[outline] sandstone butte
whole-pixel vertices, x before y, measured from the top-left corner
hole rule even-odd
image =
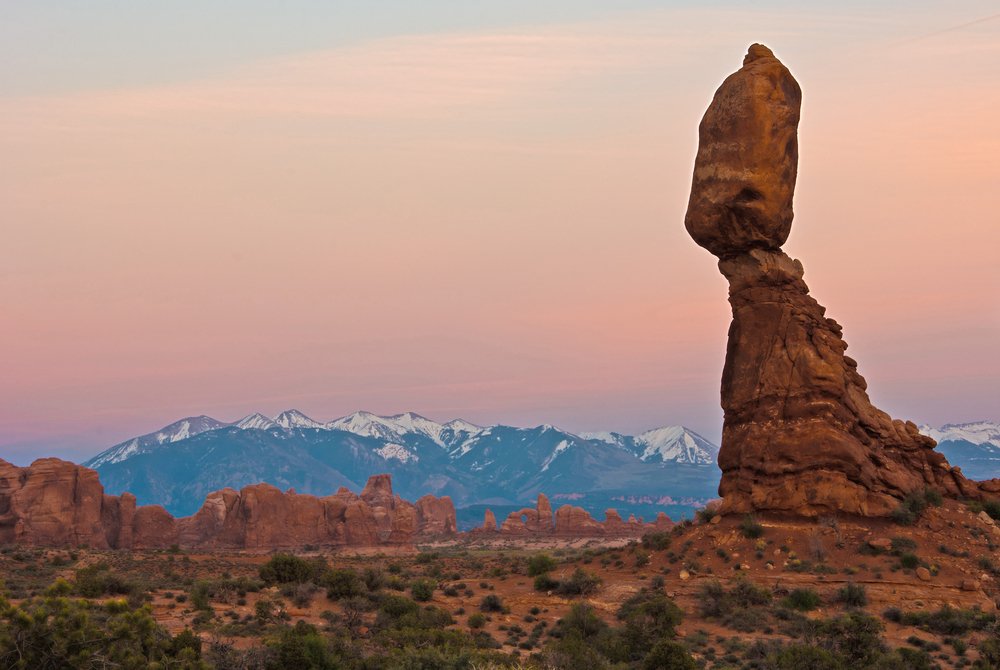
[[[751,45],[741,68],[723,82],[701,121],[697,154],[685,227],[695,242],[719,258],[718,267],[728,281],[732,318],[721,388],[724,424],[720,455],[722,512],[779,511],[811,516],[837,512],[870,516],[887,516],[908,493],[932,490],[947,496],[979,499],[1000,494],[1000,480],[970,482],[935,449],[935,441],[920,434],[913,422],[896,420],[872,405],[855,360],[847,356],[841,327],[808,292],[801,263],[780,250],[790,232],[798,153],[797,134],[802,90],[787,68],[762,44]]]
[[[88,547],[96,549],[162,549],[175,545],[190,550],[263,550],[300,548],[309,545],[328,547],[408,546],[416,541],[453,538],[458,534],[454,504],[449,497],[424,496],[411,504],[393,493],[389,474],[372,475],[359,496],[344,487],[327,497],[298,494],[261,483],[236,490],[229,488],[210,493],[197,513],[190,517],[174,518],[161,505],[137,506],[133,494],[106,495],[96,471],[56,458],[43,458],[22,469],[0,459],[0,545],[13,544],[47,547]],[[540,493],[537,506],[511,514],[498,532],[493,512],[487,510],[484,526],[471,534],[556,537],[637,536],[649,530],[670,528],[673,524],[662,512],[652,525],[631,518],[626,522],[613,510],[608,510],[604,524],[593,520],[584,509],[565,505],[553,514],[547,498]]]
[[[54,547],[86,546],[97,549],[158,549],[176,544],[185,549],[263,549],[296,548],[308,545],[347,546],[409,545],[417,538],[447,537],[457,532],[455,511],[451,499],[425,496],[412,504],[393,494],[389,475],[373,475],[359,496],[343,487],[331,496],[321,497],[284,492],[268,484],[250,485],[238,491],[229,488],[209,494],[200,510],[190,517],[176,519],[159,506],[136,506],[136,498],[128,492],[118,496],[106,495],[95,471],[57,458],[43,458],[22,469],[0,459],[0,544]]]

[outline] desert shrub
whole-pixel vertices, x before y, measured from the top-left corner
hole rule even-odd
[[[106,595],[120,595],[139,594],[145,590],[143,586],[137,582],[131,581],[111,571],[107,563],[97,563],[97,564],[76,570],[75,575],[74,588],[77,594],[89,598],[94,598]]]
[[[898,556],[906,552],[916,550],[917,544],[913,539],[905,537],[896,536],[890,539],[891,547],[891,551],[894,555]]]
[[[891,613],[895,618],[891,618],[889,609],[882,615],[886,618],[905,625],[917,627],[923,630],[941,635],[964,635],[973,630],[986,630],[996,623],[996,615],[987,613],[977,610],[965,610],[945,606],[932,612],[924,611],[901,612],[897,609]]]
[[[485,615],[477,612],[469,616],[468,621],[468,626],[472,629],[481,629],[485,625],[486,619]]]
[[[504,608],[502,600],[500,596],[494,594],[490,594],[483,597],[480,603],[480,610],[483,612],[502,612]]]
[[[918,567],[920,563],[919,559],[914,553],[906,552],[899,556],[901,566],[906,569],[914,569]]]
[[[767,657],[768,667],[774,670],[845,670],[843,663],[828,650],[807,644],[793,644]]]
[[[669,548],[672,540],[670,532],[663,531],[661,532],[653,532],[643,535],[641,539],[642,546],[648,549],[656,551],[662,551]]]
[[[858,608],[866,605],[868,601],[866,589],[863,585],[849,583],[837,591],[837,601],[848,607]]]
[[[420,579],[414,581],[411,585],[411,594],[414,600],[420,602],[425,602],[430,600],[433,596],[436,585],[434,581],[427,579]]]
[[[732,602],[720,581],[712,581],[703,585],[699,590],[697,595],[700,615],[704,617],[709,618],[717,618],[723,616],[731,611],[732,607]]]
[[[940,494],[935,491],[927,489],[920,492],[912,492],[908,494],[896,509],[890,515],[893,520],[900,525],[912,525],[929,506],[940,506],[943,500]]]
[[[133,607],[124,599],[112,599],[105,603],[96,603],[59,596],[50,596],[28,599],[17,605],[11,604],[4,596],[0,596],[0,666],[7,668],[115,668],[181,667],[193,670],[203,667],[200,662],[200,644],[194,644],[190,631],[181,633],[175,638],[157,624],[146,606]]]
[[[758,522],[754,516],[747,514],[741,521],[739,528],[744,537],[751,539],[755,539],[761,537],[764,532],[763,526]]]
[[[816,631],[820,645],[842,658],[850,667],[861,668],[871,667],[882,654],[882,624],[877,619],[859,611],[852,611],[837,618],[820,622]]]
[[[661,640],[655,644],[642,661],[642,670],[697,670],[699,666],[684,645],[671,640]]]
[[[329,643],[319,633],[315,627],[300,620],[295,626],[282,629],[276,636],[267,640],[266,644],[272,655],[271,667],[282,668],[297,668],[313,670],[335,670],[341,667],[340,659],[334,652]]]
[[[747,579],[737,579],[735,583],[730,591],[729,595],[735,605],[744,608],[765,605],[771,602],[772,598],[772,594],[767,588],[759,587],[755,585]]]
[[[556,590],[560,583],[547,574],[537,575],[534,581],[534,589],[538,591],[549,591]]]
[[[529,557],[527,565],[527,575],[534,577],[548,573],[556,568],[557,564],[556,560],[546,553],[539,553]]]
[[[782,604],[787,608],[799,611],[810,611],[817,608],[822,604],[822,600],[819,594],[814,590],[810,588],[800,588],[792,590],[782,601]]]
[[[317,589],[315,585],[310,582],[308,583],[299,583],[291,586],[289,596],[293,604],[300,608],[305,608],[309,606]]]
[[[271,559],[260,567],[259,572],[260,579],[267,584],[302,582],[312,581],[320,576],[321,570],[318,563],[309,561],[295,555],[283,553],[277,553]],[[326,568],[324,563],[321,568]]]
[[[571,576],[567,579],[560,581],[556,590],[559,594],[568,596],[589,595],[598,589],[602,581],[596,574],[585,571],[581,568],[577,568]]]
[[[327,597],[331,600],[336,600],[358,596],[364,594],[367,590],[364,582],[355,570],[348,568],[327,570],[320,576],[318,585],[326,589]]]
[[[362,574],[362,578],[368,591],[374,592],[379,590],[384,586],[386,581],[384,573],[379,568],[373,567],[366,567]]]
[[[558,623],[558,632],[559,636],[577,635],[585,639],[594,637],[609,627],[595,612],[592,606],[582,603],[578,603],[573,605],[569,611]]]
[[[676,637],[676,626],[680,624],[683,614],[679,607],[663,593],[644,590],[627,599],[617,612],[617,618],[624,624],[618,633],[621,639],[622,655],[627,660],[638,660],[643,658],[658,641]]]

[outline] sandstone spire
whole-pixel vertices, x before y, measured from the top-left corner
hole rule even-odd
[[[797,137],[801,92],[796,80],[766,46],[752,44],[741,69],[724,80],[699,126],[699,145],[685,227],[694,240],[719,258],[719,268],[730,284],[729,299],[733,312],[721,389],[724,425],[719,464],[723,472],[720,488],[724,511],[778,510],[813,515],[837,511],[876,516],[890,513],[908,493],[929,488],[951,496],[982,496],[980,486],[966,479],[934,449],[935,441],[920,434],[913,423],[894,420],[871,404],[856,362],[846,355],[841,328],[808,293],[801,264],[780,250],[790,231],[798,152]],[[983,487],[993,490],[995,481]]]

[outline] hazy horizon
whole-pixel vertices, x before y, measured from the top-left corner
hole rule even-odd
[[[0,30],[0,169],[0,301],[9,322],[0,334],[5,363],[0,389],[0,457],[20,464],[46,454],[82,460],[115,443],[187,416],[205,414],[224,420],[293,408],[327,420],[362,409],[385,415],[411,411],[433,418],[630,433],[680,423],[718,443],[720,431],[719,386],[729,318],[725,284],[713,258],[691,241],[682,227],[700,119],[715,90],[755,40],[770,46],[804,89],[796,214],[786,252],[803,262],[812,294],[840,324],[875,404],[898,418],[936,425],[1000,417],[1000,225],[1000,126],[1000,16],[988,2],[860,4],[767,3],[746,11],[739,4],[630,1],[610,10],[601,3],[473,3],[460,10],[441,4],[372,3],[354,9],[301,1],[277,9],[252,1],[235,8],[186,0],[158,8],[45,1],[6,7]]]

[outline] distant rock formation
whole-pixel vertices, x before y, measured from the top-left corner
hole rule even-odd
[[[793,76],[768,48],[754,43],[745,58],[742,68],[723,81],[699,127],[699,145],[685,227],[694,240],[719,258],[719,269],[730,283],[729,298],[733,313],[721,390],[725,424],[718,462],[723,473],[720,485],[724,511],[778,510],[813,516],[837,511],[876,517],[889,514],[908,493],[930,489],[949,496],[977,497],[1000,490],[997,480],[980,484],[968,480],[934,449],[935,441],[920,434],[913,423],[894,420],[871,404],[856,362],[847,356],[841,328],[808,293],[801,263],[780,251],[790,231],[798,155],[797,138],[801,92]]]
[[[647,532],[671,529],[674,524],[665,513],[660,512],[655,522],[647,523],[632,516],[625,522],[614,508],[606,510],[604,523],[597,521],[583,508],[570,505],[562,505],[553,514],[549,500],[544,494],[539,494],[535,508],[526,508],[510,513],[498,530],[493,512],[487,508],[482,526],[473,530],[472,534],[498,534],[510,537],[555,537],[566,538],[589,537],[637,537]]]
[[[389,475],[374,475],[359,496],[343,487],[333,495],[322,498],[282,491],[268,484],[256,484],[237,491],[228,488],[211,493],[195,516],[176,519],[159,506],[136,506],[135,497],[128,493],[118,496],[105,495],[96,471],[58,459],[45,457],[22,469],[0,459],[0,544],[55,547],[88,547],[100,549],[144,549],[165,548],[175,544],[188,549],[263,549],[294,548],[309,545],[355,547],[411,544],[417,539],[455,535],[457,526],[454,507],[450,498],[423,497],[414,505],[393,494]]]
[[[297,494],[292,488],[284,492],[266,482],[248,486],[238,491],[228,488],[210,493],[199,510],[191,517],[175,518],[159,505],[137,506],[134,495],[106,496],[95,470],[55,458],[44,458],[23,469],[0,459],[0,545],[14,544],[45,547],[88,547],[96,549],[164,549],[173,545],[192,550],[264,550],[301,548],[306,546],[343,547],[408,546],[419,540],[454,537],[458,535],[455,508],[449,497],[424,496],[411,504],[393,493],[390,475],[372,475],[360,495],[343,487],[328,497]],[[635,537],[652,530],[667,530],[674,524],[661,512],[653,524],[631,517],[625,522],[614,508],[607,510],[604,523],[595,520],[582,508],[564,505],[553,514],[548,498],[540,493],[536,505],[510,514],[499,530],[493,512],[486,510],[483,526],[470,532],[474,535],[498,535],[510,537]]]

